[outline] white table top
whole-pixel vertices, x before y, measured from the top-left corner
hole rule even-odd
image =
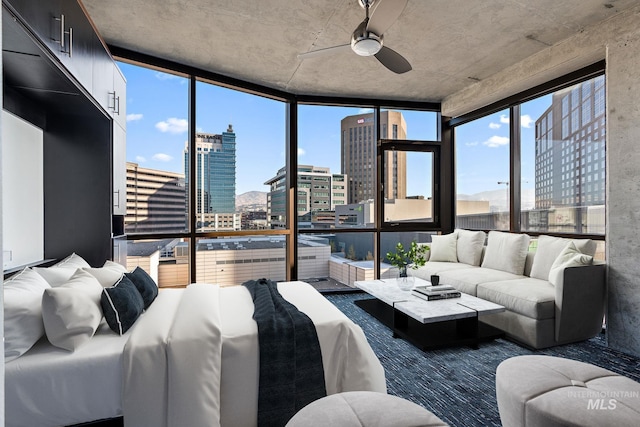
[[[505,310],[503,306],[466,294],[462,293],[460,298],[456,298],[428,301],[413,295],[410,290],[406,291],[399,288],[397,284],[397,279],[382,279],[369,281],[356,281],[355,286],[422,323],[431,323],[452,320],[501,312]],[[416,278],[415,285],[427,285],[429,282]]]

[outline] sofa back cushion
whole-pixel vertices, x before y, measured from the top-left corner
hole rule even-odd
[[[507,272],[523,276],[530,238],[529,235],[495,231],[490,231],[488,237],[488,241],[483,261],[482,262],[482,267],[490,268]]]
[[[457,242],[457,256],[458,262],[460,262],[474,266],[480,266],[483,253],[483,248],[486,238],[486,233],[482,231],[474,231],[458,229],[456,231],[458,237]]]
[[[576,248],[583,254],[594,257],[596,249],[596,243],[589,239],[571,239],[542,235],[538,237],[537,248],[530,275],[531,277],[543,280],[548,280],[551,267],[564,249],[573,241]]]

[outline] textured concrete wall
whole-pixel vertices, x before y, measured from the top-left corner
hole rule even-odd
[[[607,337],[610,346],[624,352],[640,356],[640,6],[593,27],[588,28],[572,37],[541,52],[491,77],[447,98],[443,104],[443,115],[454,116],[468,112],[577,69],[601,59],[607,59],[606,85],[607,93],[607,229],[606,256],[609,267],[608,281],[609,291]]]
[[[611,347],[640,356],[640,149],[640,13],[636,16],[635,31],[621,36],[609,44],[607,58],[607,205],[607,258],[609,266],[608,342]]]

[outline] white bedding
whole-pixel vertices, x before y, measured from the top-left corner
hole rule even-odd
[[[57,426],[71,425],[92,420],[116,417],[122,414],[121,392],[122,386],[122,352],[129,335],[118,336],[103,322],[91,340],[72,353],[53,346],[44,337],[25,354],[19,358],[5,364],[5,426],[12,427]]]
[[[165,289],[129,332],[121,337],[114,334],[104,325],[89,343],[72,353],[57,349],[48,344],[45,339],[23,356],[6,364],[5,378],[6,426],[44,426],[67,425],[123,415],[123,350],[130,335],[144,322],[167,322],[178,310],[182,289]],[[288,282],[277,285],[282,295],[310,317],[315,323],[322,352],[327,393],[356,390],[387,392],[383,368],[370,347],[361,329],[309,285],[303,282]],[[243,286],[219,288],[219,320],[212,320],[219,323],[222,336],[222,367],[219,380],[221,393],[219,402],[220,422],[222,426],[253,426],[257,424],[258,360],[257,326],[252,318],[253,306],[250,295]],[[150,381],[158,381],[153,372],[155,367],[149,367],[148,372],[139,376]],[[215,402],[206,410],[217,410]],[[192,370],[184,375],[197,375]]]

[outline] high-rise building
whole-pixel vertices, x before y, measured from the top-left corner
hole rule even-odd
[[[342,174],[332,174],[329,167],[320,167],[309,165],[298,165],[298,175],[296,205],[298,217],[308,216],[311,222],[311,214],[323,211],[333,211],[336,205],[345,205],[347,200],[346,176]],[[275,176],[264,183],[270,186],[270,190],[267,196],[267,220],[272,228],[284,228],[286,215],[285,196],[285,190],[286,168],[282,167]]]
[[[603,205],[605,201],[605,95],[604,76],[600,76],[569,88],[553,93],[551,106],[536,120],[535,161],[535,208],[540,209],[565,206],[584,206]]]
[[[125,226],[125,232],[143,233],[148,232],[174,232],[186,230],[186,220],[185,201],[186,195],[184,174],[177,173],[140,167],[137,163],[126,162],[126,180],[127,188]]]
[[[235,204],[236,182],[236,142],[235,135],[231,123],[226,132],[220,134],[197,133],[195,144],[197,168],[196,172],[197,204],[196,212],[200,226],[205,226],[213,216],[206,214],[223,214],[230,215],[235,214],[236,208]],[[184,152],[185,176],[188,185],[189,179],[189,159],[187,142]]]
[[[373,199],[376,189],[376,178],[375,173],[377,140],[375,138],[375,125],[373,112],[345,117],[341,122],[341,172],[349,177],[348,184],[349,204],[358,203],[364,200]],[[386,199],[406,199],[406,153],[401,151],[392,151],[385,155],[384,195]],[[406,139],[407,133],[406,124],[402,113],[394,111],[382,111],[381,115],[381,130],[380,139]]]

